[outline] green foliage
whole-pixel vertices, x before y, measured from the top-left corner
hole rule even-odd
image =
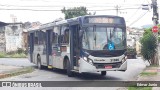
[[[149,28],[145,29],[145,31],[143,35],[145,35],[149,33],[152,33],[152,28]],[[160,30],[158,32],[158,40],[160,43]],[[159,28],[160,29],[160,23],[158,26]]]
[[[13,71],[8,71],[4,73],[1,75],[0,74],[0,79],[9,77],[14,76],[20,75],[33,72],[34,70],[34,68],[32,67],[25,67],[23,68],[17,69]]]
[[[24,50],[20,49],[16,51],[7,52],[9,53],[0,52],[0,58],[26,58],[27,56],[27,55]]]
[[[152,87],[128,87],[128,90],[152,90]]]
[[[159,73],[155,72],[143,72],[139,74],[142,76],[150,76],[157,75]]]
[[[0,52],[0,58],[4,58],[6,55],[4,52]]]
[[[146,34],[152,33],[152,28],[148,28],[147,30],[146,28],[143,35],[148,35]]]
[[[23,53],[17,53],[10,56],[12,58],[23,58],[28,57]]]
[[[144,34],[140,42],[141,42],[142,46],[141,51],[141,53],[145,60],[153,60],[154,56],[156,52],[156,46],[157,48],[156,40],[155,36],[152,34],[153,33],[148,30],[146,34]]]
[[[82,7],[76,7],[68,9],[65,8],[65,7],[61,10],[63,14],[64,12],[65,16],[65,19],[67,19],[76,17],[85,15],[89,15],[91,13],[88,13],[88,11],[86,7],[84,7],[80,6]]]

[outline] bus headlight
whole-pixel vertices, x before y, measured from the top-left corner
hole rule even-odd
[[[87,61],[91,64],[93,64],[92,58],[91,60],[89,57]]]
[[[126,56],[122,59],[122,63],[123,63],[127,60],[127,56]]]
[[[84,60],[91,64],[93,64],[93,60],[87,57],[83,57]]]
[[[87,57],[83,57],[83,59],[87,61]]]

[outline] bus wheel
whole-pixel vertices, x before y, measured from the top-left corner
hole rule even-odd
[[[38,69],[42,69],[42,67],[40,57],[39,55],[37,58],[37,65]]]
[[[71,70],[71,66],[69,60],[67,60],[67,73],[68,77],[72,77],[73,76],[73,72]]]
[[[101,71],[101,75],[104,76],[106,75],[106,71]]]

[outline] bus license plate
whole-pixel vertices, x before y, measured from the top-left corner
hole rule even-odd
[[[112,69],[112,66],[111,65],[107,65],[106,67],[105,65],[105,69]]]

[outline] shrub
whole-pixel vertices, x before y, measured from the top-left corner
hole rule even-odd
[[[4,52],[0,52],[0,58],[4,58],[6,55]]]
[[[18,55],[19,54],[26,52],[21,48],[18,48],[17,51]]]
[[[156,62],[154,58],[154,57],[156,53],[157,43],[156,45],[156,40],[155,36],[151,33],[147,33],[149,34],[145,34],[141,40],[142,48],[141,49],[141,53],[144,59],[149,61],[151,65],[152,64],[156,64]]]

